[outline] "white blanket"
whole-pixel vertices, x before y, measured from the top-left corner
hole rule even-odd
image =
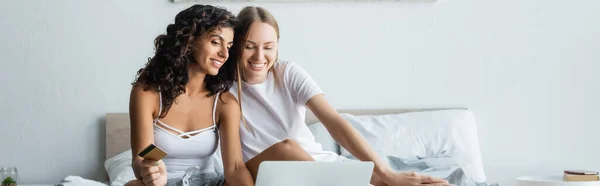
[[[92,180],[86,179],[79,176],[75,176],[71,175],[63,179],[60,184],[57,185],[62,186],[107,186],[107,184],[99,182]]]

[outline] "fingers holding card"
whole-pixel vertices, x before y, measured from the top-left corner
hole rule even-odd
[[[139,153],[137,154],[141,157],[145,159],[150,160],[158,161],[165,157],[167,154],[166,152],[153,144],[150,144],[143,150]]]

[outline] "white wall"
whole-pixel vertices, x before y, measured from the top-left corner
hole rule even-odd
[[[327,93],[330,101],[338,108],[468,107],[475,113],[478,121],[485,166],[489,181],[510,185],[516,176],[535,174],[557,174],[568,168],[600,170],[600,141],[595,137],[600,129],[595,113],[600,102],[600,88],[598,70],[600,66],[600,2],[593,0],[560,1],[556,0],[443,0],[436,3],[337,3],[258,4],[271,10],[279,20],[282,32],[280,58],[298,62],[313,75]],[[0,91],[0,150],[0,164],[18,166],[23,183],[57,182],[69,174],[103,181],[104,140],[103,117],[106,112],[127,112],[130,84],[136,71],[152,53],[152,41],[157,34],[162,33],[177,12],[189,4],[172,4],[166,0],[24,1],[0,1]],[[245,4],[222,4],[236,13]]]

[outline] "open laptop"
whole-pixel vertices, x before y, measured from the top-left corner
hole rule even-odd
[[[303,161],[264,161],[259,166],[257,175],[256,186],[334,186],[338,185],[343,186],[366,186],[370,185],[370,181],[374,167],[373,162],[325,162]]]

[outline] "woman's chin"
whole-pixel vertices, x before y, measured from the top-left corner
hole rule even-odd
[[[257,73],[253,73],[248,76],[252,78],[255,79],[263,79],[267,77],[267,72],[259,72]]]
[[[218,75],[218,70],[216,71],[212,71],[212,70],[208,73],[207,74],[207,75],[214,76]]]

